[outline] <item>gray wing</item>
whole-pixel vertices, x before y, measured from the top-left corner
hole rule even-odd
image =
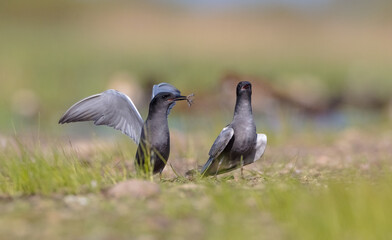
[[[267,136],[264,134],[257,134],[256,151],[255,155],[254,162],[261,158],[265,151],[267,143]]]
[[[230,127],[225,127],[221,132],[214,142],[209,152],[209,156],[213,158],[217,157],[218,155],[222,153],[222,152],[229,142],[230,141],[234,134],[234,129]]]
[[[172,85],[167,83],[160,83],[158,84],[153,86],[152,93],[152,99],[158,94],[162,92],[167,92],[172,93],[177,96],[180,96],[181,94],[179,90]]]
[[[130,98],[126,95],[115,90],[108,90],[106,91],[86,98],[76,103],[71,107],[70,107],[59,121],[60,124],[72,122],[89,121],[94,121],[94,125],[106,125],[120,131],[128,136],[138,144],[143,126],[143,121],[138,111]]]
[[[214,142],[209,152],[209,156],[210,156],[206,164],[202,167],[201,172],[203,174],[206,172],[216,158],[220,155],[234,135],[234,129],[230,127],[225,127],[221,132]]]
[[[166,83],[160,83],[158,84],[153,86],[152,93],[152,99],[158,94],[162,92],[168,92],[173,94],[176,96],[180,96],[181,94],[181,93],[177,88],[170,84]],[[175,106],[176,102],[173,102],[169,107],[168,112],[167,110],[167,115],[169,115],[171,109]]]

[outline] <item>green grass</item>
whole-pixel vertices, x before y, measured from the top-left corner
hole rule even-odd
[[[103,148],[98,144],[91,145],[91,151],[84,152],[61,141],[40,145],[24,141],[16,142],[2,150],[0,170],[0,238],[13,239],[113,239],[145,238],[152,239],[356,239],[388,239],[392,237],[390,230],[392,210],[392,175],[389,158],[375,155],[375,160],[363,158],[355,152],[351,153],[352,161],[343,165],[319,165],[316,155],[294,156],[284,153],[285,144],[270,146],[264,159],[245,171],[245,179],[240,179],[238,171],[215,178],[189,180],[183,177],[176,177],[167,166],[165,180],[153,179],[162,189],[158,195],[144,199],[130,197],[119,199],[108,198],[101,192],[119,181],[135,177],[132,156],[134,151],[121,145]],[[327,148],[334,146],[336,139],[326,144]],[[361,168],[362,164],[369,164],[368,168]],[[175,169],[182,173],[185,169]],[[337,162],[346,160],[336,158]],[[178,160],[171,158],[172,163]],[[309,149],[315,148],[308,144]]]
[[[44,153],[38,145],[31,149],[16,140],[16,148],[6,149],[0,155],[2,166],[0,169],[0,179],[1,183],[0,188],[1,193],[8,196],[15,196],[36,194],[49,195],[54,193],[67,194],[78,194],[88,192],[97,192],[106,185],[112,184],[127,177],[125,169],[121,169],[121,163],[116,163],[118,169],[114,172],[114,164],[107,161],[103,161],[102,157],[98,156],[93,159],[81,159],[77,157],[77,153],[71,150],[67,152],[60,146],[52,146]]]

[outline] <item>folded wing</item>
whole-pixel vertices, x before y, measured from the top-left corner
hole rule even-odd
[[[209,152],[209,159],[207,162],[203,167],[200,174],[204,175],[204,174],[215,160],[222,152],[224,150],[234,134],[234,129],[230,127],[225,127],[221,132],[214,142]]]
[[[152,99],[158,94],[162,92],[169,92],[177,96],[180,96],[181,94],[179,90],[177,88],[170,84],[166,83],[160,83],[158,84],[153,86],[152,92],[152,96],[151,99]]]
[[[143,119],[130,98],[126,95],[115,90],[108,90],[106,91],[86,98],[76,103],[71,107],[70,107],[59,121],[60,124],[72,122],[89,121],[94,121],[94,125],[106,125],[120,131],[130,137],[138,145],[143,125]]]

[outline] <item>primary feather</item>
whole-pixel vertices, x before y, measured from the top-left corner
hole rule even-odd
[[[214,142],[209,152],[209,154],[210,158],[214,158],[221,154],[223,150],[224,150],[234,134],[234,132],[233,128],[229,127],[225,127],[221,132]]]
[[[72,122],[89,121],[94,121],[94,125],[106,125],[120,131],[130,137],[135,143],[139,143],[140,136],[143,125],[143,120],[140,115],[140,114],[130,98],[126,95],[118,91],[112,89],[83,99],[70,107],[59,121],[60,124]]]

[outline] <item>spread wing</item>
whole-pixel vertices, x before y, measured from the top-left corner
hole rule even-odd
[[[180,96],[181,94],[181,93],[177,88],[170,84],[166,83],[160,83],[158,84],[153,86],[152,93],[152,99],[158,94],[162,92],[168,92],[173,94],[176,96]],[[169,107],[168,112],[167,110],[167,115],[169,115],[171,109],[175,106],[176,102],[173,102]]]
[[[181,94],[179,90],[172,85],[167,83],[160,83],[158,84],[153,86],[152,92],[152,96],[151,99],[152,99],[158,94],[162,92],[168,92],[172,93],[177,96],[180,96]]]
[[[71,107],[70,107],[59,121],[60,124],[72,122],[89,121],[94,121],[94,125],[106,125],[120,131],[130,137],[138,145],[143,125],[143,121],[138,111],[130,98],[126,95],[115,90],[108,90],[106,91],[86,98],[76,103]]]
[[[221,132],[214,142],[209,152],[209,159],[202,169],[201,172],[203,174],[205,173],[216,158],[220,155],[234,135],[234,129],[230,127],[225,127]]]
[[[257,134],[256,151],[254,161],[256,161],[261,158],[264,153],[265,149],[266,149],[267,141],[267,136],[264,134]]]

